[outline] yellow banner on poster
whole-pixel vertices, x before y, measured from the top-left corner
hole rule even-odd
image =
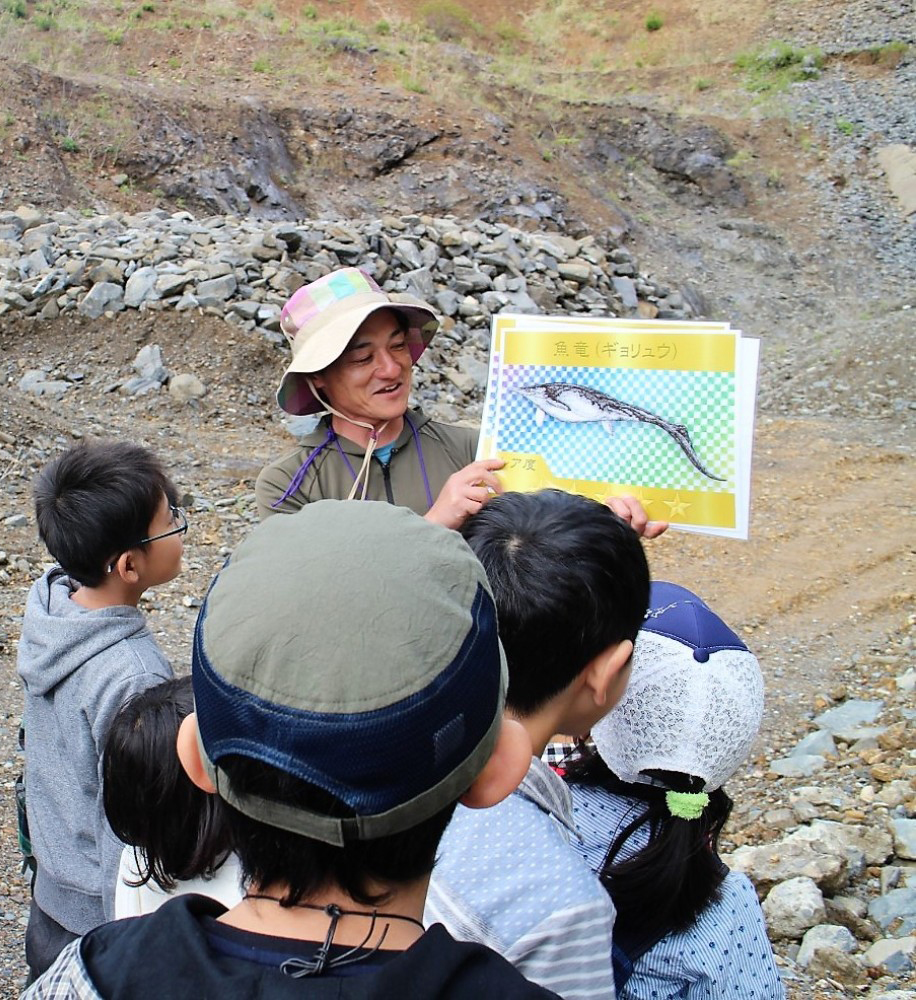
[[[594,367],[632,368],[657,370],[718,372],[731,373],[735,371],[736,340],[731,337],[669,331],[661,332],[587,332],[582,330],[546,332],[535,338],[523,331],[506,330],[503,335],[502,364],[507,365],[570,365]]]
[[[640,500],[651,519],[675,521],[683,526],[733,528],[737,524],[735,495],[727,492],[661,489],[614,482],[598,483],[590,480],[570,479],[555,476],[540,455],[502,451],[498,451],[497,456],[505,462],[505,467],[497,473],[505,490],[526,492],[544,488],[554,488],[580,494],[601,501],[611,495],[631,494]]]

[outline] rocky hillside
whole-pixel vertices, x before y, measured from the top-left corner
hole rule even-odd
[[[916,998],[916,809],[912,513],[916,495],[912,466],[916,384],[912,359],[916,226],[882,153],[916,137],[916,13],[911,0],[671,0],[648,8],[629,0],[610,6],[588,0],[336,2],[0,0],[0,666],[8,680],[0,706],[0,757],[11,776],[17,767],[15,645],[25,593],[45,560],[31,517],[28,482],[47,458],[83,435],[124,434],[158,449],[175,472],[192,516],[184,575],[144,602],[155,632],[181,668],[196,607],[213,571],[254,521],[253,478],[262,464],[289,447],[303,424],[282,419],[271,397],[286,351],[277,330],[278,307],[297,285],[341,264],[360,263],[390,288],[435,302],[446,322],[416,377],[417,400],[444,420],[476,419],[482,397],[490,317],[501,310],[722,318],[763,340],[750,543],[669,535],[650,546],[653,573],[698,589],[749,639],[765,668],[769,701],[760,745],[735,786],[727,852],[758,884],[791,1000],[853,996]],[[17,996],[27,891],[16,870],[10,782],[2,786],[0,995]]]

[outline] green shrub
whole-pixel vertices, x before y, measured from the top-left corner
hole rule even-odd
[[[269,73],[271,69],[270,61],[265,57],[258,57],[253,61],[252,68],[255,73]]]
[[[664,24],[662,16],[657,12],[652,12],[647,17],[645,23],[646,31],[653,32],[660,30]]]
[[[784,42],[779,41],[758,51],[739,55],[735,60],[735,67],[746,74],[746,85],[749,90],[758,92],[783,90],[793,83],[800,82],[819,76],[824,64],[824,57],[820,50],[815,48],[797,48]]]
[[[694,89],[698,91],[704,91],[709,89],[713,86],[713,82],[711,79],[703,77],[699,77],[694,80]]]
[[[855,125],[850,121],[844,118],[838,118],[836,121],[836,127],[841,133],[848,136],[853,134],[855,130]]]
[[[440,41],[457,41],[471,34],[478,34],[479,30],[470,13],[456,0],[428,0],[418,8],[418,16]]]
[[[40,14],[33,18],[33,24],[41,31],[51,31],[55,26],[55,19],[49,14]]]
[[[24,19],[27,14],[27,10],[25,0],[4,0],[3,6],[3,10],[15,18]]]
[[[376,22],[374,30],[377,35],[386,36],[391,34],[391,24],[386,20],[383,19]]]
[[[307,4],[303,9],[301,13],[303,18],[307,20],[316,20],[318,16],[317,8],[312,4]]]
[[[118,47],[123,43],[124,35],[124,29],[120,28],[107,28],[102,31],[103,36],[107,42]]]
[[[60,147],[64,152],[75,153],[79,151],[79,146],[76,140],[70,136],[65,136],[60,143]]]

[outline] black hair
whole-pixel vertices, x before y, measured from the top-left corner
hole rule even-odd
[[[154,454],[147,449],[127,442],[98,442],[77,445],[56,458],[43,468],[34,482],[35,508],[40,537],[53,557],[66,573],[85,586],[96,587],[104,580],[106,566],[119,554],[137,546],[140,539],[146,536],[164,495],[170,505],[177,505],[177,490]]]
[[[357,902],[373,907],[387,902],[393,889],[428,875],[432,871],[439,842],[455,809],[457,801],[406,831],[370,840],[350,841],[339,847],[272,826],[249,817],[228,804],[224,807],[233,847],[239,859],[244,885],[262,888],[285,886],[280,905],[293,906],[331,887],[340,888]],[[259,761],[238,755],[228,755],[219,762],[237,795],[253,794],[334,817],[351,817],[355,813],[328,792]]]
[[[722,787],[709,793],[709,802],[698,819],[688,820],[672,816],[665,800],[666,791],[697,792],[704,790],[702,779],[675,772],[652,770],[643,772],[661,784],[630,783],[622,781],[607,766],[595,750],[586,749],[580,758],[564,765],[567,782],[601,787],[613,794],[639,800],[646,805],[615,837],[597,874],[614,902],[622,926],[638,926],[649,936],[655,927],[669,932],[688,929],[710,903],[717,899],[726,871],[717,854],[718,839],[732,809],[732,801]],[[648,826],[649,840],[647,845],[624,860],[617,860],[630,837],[643,826]]]
[[[165,681],[130,698],[115,718],[107,735],[103,756],[103,803],[108,822],[116,836],[134,849],[139,881],[130,884],[140,887],[151,880],[166,892],[174,889],[178,881],[212,876],[229,855],[229,836],[224,821],[225,806],[217,797],[198,788],[185,773],[176,753],[176,739],[181,722],[193,709],[193,696],[190,676]]]
[[[601,502],[556,490],[544,490],[532,493],[508,493],[493,498],[461,527],[460,531],[485,568],[495,598],[500,637],[506,652],[509,670],[507,705],[521,715],[529,715],[569,685],[592,659],[613,644],[634,639],[644,619],[649,599],[649,571],[643,548],[635,531]]]

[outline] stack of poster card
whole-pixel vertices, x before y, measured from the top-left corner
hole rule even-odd
[[[584,317],[557,317],[499,314],[493,318],[489,375],[477,458],[500,457],[506,464],[499,474],[505,489],[525,491],[553,487],[603,500],[610,495],[632,494],[640,500],[652,520],[665,520],[680,529],[738,538],[748,537],[751,467],[759,343],[724,323]]]

